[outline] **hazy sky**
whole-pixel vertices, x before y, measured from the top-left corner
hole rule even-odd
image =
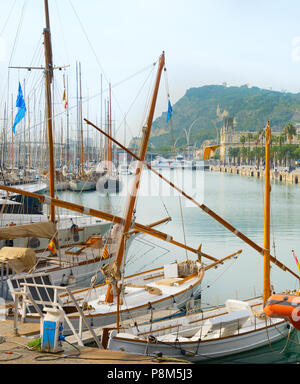
[[[84,108],[84,117],[88,115],[92,121],[100,120],[100,76],[103,75],[103,100],[108,97],[107,82],[111,81],[113,88],[113,113],[120,140],[123,136],[123,119],[126,114],[127,136],[138,133],[144,118],[150,87],[153,83],[153,73],[151,78],[151,64],[156,61],[164,49],[166,56],[167,82],[162,78],[156,116],[167,110],[167,83],[172,104],[184,95],[188,88],[211,84],[241,85],[246,83],[264,88],[300,92],[300,2],[295,0],[136,0],[49,0],[54,65],[69,64],[69,68],[64,71],[69,77],[70,100],[73,122],[75,121],[76,92],[75,75],[76,61],[80,61],[82,66],[82,88],[85,99]],[[41,73],[35,74],[20,70],[10,70],[8,76],[8,65],[21,66],[43,64],[42,30],[44,26],[44,0],[0,0],[0,31],[1,41],[0,64],[1,108],[12,92],[16,98],[18,80],[26,79],[28,92],[35,87],[38,95],[37,82]],[[57,71],[55,80],[57,109],[59,114],[63,86],[62,73]],[[93,95],[98,95],[87,102]],[[130,77],[141,71],[137,76]]]

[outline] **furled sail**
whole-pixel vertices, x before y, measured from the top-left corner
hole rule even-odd
[[[20,225],[16,225],[5,227],[0,227],[0,240],[9,240],[19,238],[31,237],[46,238],[50,239],[53,238],[56,232],[56,228],[55,224],[51,221],[47,222],[43,222],[35,223]]]
[[[0,263],[7,263],[16,273],[20,273],[24,271],[29,271],[36,263],[36,255],[34,250],[30,248],[8,247],[3,247],[0,251]]]

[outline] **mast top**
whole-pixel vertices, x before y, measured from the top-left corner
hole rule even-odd
[[[48,0],[44,0],[45,15],[46,29],[48,29],[50,33],[50,23],[49,13]]]

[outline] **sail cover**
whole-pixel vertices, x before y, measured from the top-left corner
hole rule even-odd
[[[0,227],[0,240],[9,240],[19,238],[33,237],[46,238],[50,239],[53,238],[56,232],[56,228],[55,224],[51,221],[47,222],[43,222],[35,223],[20,225],[16,225],[5,227]]]
[[[8,247],[3,247],[0,251],[0,263],[8,263],[11,268],[17,273],[21,273],[21,272],[30,270],[36,263],[36,255],[34,250],[30,248]]]

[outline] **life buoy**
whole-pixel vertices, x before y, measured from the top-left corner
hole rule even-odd
[[[271,318],[280,318],[284,319],[288,321],[298,330],[300,330],[300,296],[296,295],[286,294],[274,294],[268,299],[264,308],[264,311],[267,316]]]

